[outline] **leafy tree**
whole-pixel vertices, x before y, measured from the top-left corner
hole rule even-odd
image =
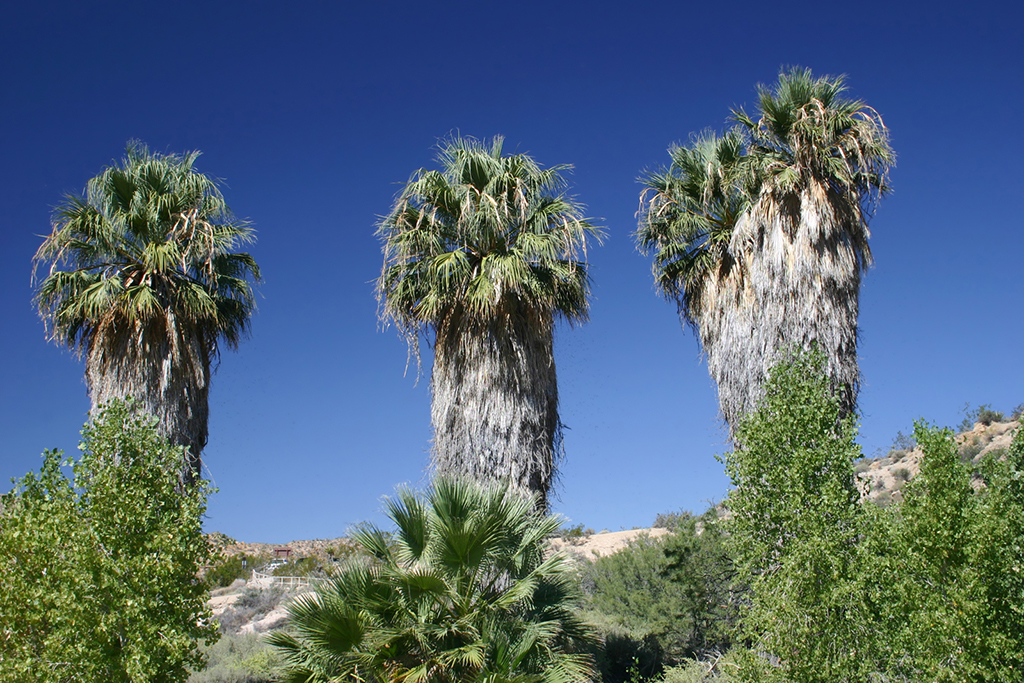
[[[745,600],[747,589],[739,580],[731,551],[728,546],[724,520],[720,519],[717,509],[711,508],[699,517],[691,516],[681,521],[673,535],[667,538],[664,552],[668,562],[664,573],[681,589],[683,598],[679,606],[687,626],[685,644],[685,655],[690,658],[725,653],[734,642],[741,602]]]
[[[1019,430],[1004,461],[990,459],[983,464],[984,486],[975,492],[968,464],[962,463],[951,431],[931,428],[919,421],[914,434],[923,451],[920,474],[904,488],[904,502],[888,514],[889,535],[879,543],[899,549],[897,555],[883,549],[875,553],[883,562],[880,568],[902,578],[887,601],[886,623],[901,648],[892,655],[892,672],[917,680],[950,681],[967,680],[990,681],[1020,680],[1024,671],[1024,485],[1024,437]]]
[[[191,481],[199,477],[201,452],[208,439],[208,396],[211,367],[222,342],[234,349],[247,331],[254,304],[249,278],[259,280],[259,267],[248,253],[235,253],[237,247],[254,240],[250,225],[231,216],[216,181],[194,170],[198,151],[179,156],[151,153],[141,142],[130,142],[124,159],[89,181],[84,195],[67,197],[54,213],[53,228],[35,255],[36,264],[50,263],[48,274],[38,286],[36,302],[54,340],[86,357],[86,376],[94,414],[100,405],[114,398],[133,398],[159,419],[160,430],[176,445],[188,446],[183,476]]]
[[[754,115],[736,109],[732,116],[738,126],[721,137],[705,132],[689,146],[670,149],[672,164],[667,170],[647,175],[637,236],[642,248],[655,251],[655,278],[664,293],[678,302],[682,315],[696,330],[718,389],[722,414],[734,433],[742,417],[757,405],[768,370],[780,360],[780,352],[793,345],[809,348],[814,344],[825,353],[827,373],[840,396],[842,412],[852,414],[856,405],[858,374],[856,343],[860,276],[870,263],[867,220],[876,199],[888,190],[887,171],[895,161],[881,117],[862,102],[845,98],[844,77],[814,78],[809,70],[796,68],[781,73],[776,87],[758,86],[759,104]]]
[[[935,681],[1020,681],[1024,663],[1024,432],[1018,432],[1005,459],[989,458],[982,463],[983,481],[978,485],[959,456],[952,433],[917,423],[913,437],[923,451],[920,474],[903,488],[903,501],[883,509],[861,499],[854,484],[852,461],[859,456],[853,424],[826,373],[822,355],[798,353],[771,371],[760,408],[741,422],[735,451],[725,457],[735,487],[728,498],[730,543],[735,549],[741,574],[751,585],[751,604],[743,613],[742,636],[753,645],[743,656],[747,680],[834,681],[892,680]]]
[[[859,455],[852,418],[844,413],[841,399],[831,389],[822,353],[795,353],[790,360],[775,367],[769,375],[760,407],[741,422],[736,434],[737,448],[725,457],[726,468],[734,486],[726,503],[733,516],[728,526],[742,580],[750,585],[752,598],[743,620],[743,636],[755,645],[754,650],[768,652],[782,660],[776,674],[793,681],[865,680],[875,666],[870,655],[874,626],[865,593],[859,540],[864,524],[852,463]]]
[[[536,494],[544,509],[562,444],[552,338],[555,321],[585,322],[588,312],[588,282],[585,255],[587,238],[597,239],[597,229],[582,218],[582,207],[564,194],[563,165],[543,169],[527,154],[502,155],[502,137],[497,137],[489,144],[470,138],[455,138],[443,144],[438,155],[441,171],[420,169],[407,184],[390,214],[381,221],[377,233],[383,242],[384,264],[377,285],[382,321],[395,323],[416,353],[420,334],[432,340],[434,356],[432,383],[433,465],[438,474],[507,481],[519,492]]]
[[[534,501],[498,487],[482,487],[469,481],[439,478],[424,496],[403,489],[387,503],[388,515],[397,527],[391,534],[372,526],[358,530],[352,537],[375,558],[375,563],[349,562],[324,589],[299,597],[290,607],[291,632],[271,634],[270,641],[282,651],[288,666],[286,680],[316,682],[336,680],[462,682],[583,681],[591,672],[589,657],[580,653],[592,637],[574,613],[579,585],[571,562],[564,553],[546,557],[546,539],[559,528],[560,518],[536,514]]]
[[[62,453],[47,450],[41,472],[27,475],[3,498],[0,523],[0,655],[6,680],[61,681],[185,681],[189,670],[203,663],[196,640],[215,641],[217,632],[205,603],[205,587],[196,575],[209,560],[212,553],[200,530],[208,489],[203,481],[182,491],[178,481],[182,449],[170,446],[157,432],[154,419],[117,400],[99,409],[92,423],[83,428],[82,457],[72,464],[73,482],[62,473]]]

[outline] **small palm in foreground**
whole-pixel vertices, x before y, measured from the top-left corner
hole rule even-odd
[[[193,169],[198,151],[181,156],[151,153],[143,144],[131,142],[124,160],[89,181],[85,196],[69,196],[55,213],[52,231],[37,251],[35,262],[50,262],[49,272],[38,288],[36,302],[50,329],[50,338],[86,356],[86,373],[93,410],[110,399],[131,397],[139,401],[144,411],[158,416],[160,430],[174,444],[189,447],[184,475],[188,480],[199,476],[200,455],[208,436],[208,395],[211,366],[221,341],[234,349],[247,330],[254,303],[249,278],[259,280],[259,268],[249,254],[233,251],[254,238],[249,225],[231,216],[215,181]]]
[[[577,581],[570,559],[561,554],[545,558],[546,538],[559,527],[560,518],[536,514],[533,501],[502,488],[484,487],[469,481],[440,478],[424,496],[403,489],[387,505],[388,515],[398,528],[392,535],[371,526],[354,534],[354,539],[375,558],[371,564],[349,563],[326,587],[296,600],[290,608],[291,631],[272,635],[269,642],[282,649],[289,665],[286,680],[313,683],[344,680],[450,683],[476,682],[563,683],[586,680],[592,671],[589,657],[581,653],[592,637],[572,611],[577,599]]]

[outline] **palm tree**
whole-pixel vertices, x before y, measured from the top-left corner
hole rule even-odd
[[[173,444],[186,447],[183,480],[192,482],[200,475],[200,455],[208,439],[208,396],[211,367],[222,342],[234,349],[247,331],[255,305],[249,279],[260,280],[259,268],[249,253],[235,253],[236,247],[254,241],[249,223],[232,217],[215,180],[193,170],[199,151],[176,156],[151,153],[141,142],[130,142],[124,159],[89,181],[84,196],[69,196],[55,211],[52,230],[35,255],[35,263],[49,262],[49,272],[37,289],[36,301],[52,339],[86,357],[86,376],[93,412],[110,399],[132,397],[158,418],[161,431]]]
[[[696,328],[718,390],[722,415],[733,431],[742,416],[756,408],[767,373],[786,349],[818,347],[826,356],[826,370],[842,401],[844,414],[855,412],[858,388],[857,325],[860,278],[871,262],[868,219],[876,200],[888,191],[887,174],[895,160],[881,116],[862,102],[845,98],[845,77],[814,78],[808,69],[795,68],[782,72],[774,89],[758,86],[759,104],[754,117],[736,109],[732,115],[737,127],[720,139],[706,133],[689,148],[673,149],[673,164],[667,171],[648,175],[637,237],[642,247],[655,251],[655,276],[664,294],[677,300],[684,318]]]
[[[432,380],[433,467],[442,475],[467,475],[479,481],[503,480],[522,493],[537,493],[540,506],[545,507],[562,441],[553,353],[553,328],[557,318],[573,323],[588,319],[588,280],[585,260],[586,237],[600,238],[597,229],[582,218],[582,207],[564,194],[563,165],[542,170],[527,154],[502,156],[502,137],[496,137],[489,145],[471,138],[454,138],[440,146],[440,171],[422,169],[413,175],[389,215],[381,220],[377,233],[383,243],[384,265],[376,286],[384,323],[394,322],[417,354],[420,335],[433,342],[434,360]]]
[[[479,682],[558,683],[587,680],[592,672],[590,658],[582,652],[594,639],[573,608],[580,601],[574,566],[565,554],[547,554],[547,537],[559,529],[560,517],[537,514],[534,501],[495,485],[483,486],[469,480],[438,479],[424,497],[405,489],[387,503],[387,512],[397,529],[391,534],[371,526],[357,531],[352,537],[373,560],[349,562],[328,584],[290,604],[290,630],[270,635],[269,641],[283,652],[287,665],[285,680],[308,683],[343,680],[457,683]]]

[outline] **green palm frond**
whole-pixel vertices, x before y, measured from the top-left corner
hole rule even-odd
[[[83,353],[96,341],[95,335],[103,320],[148,321],[172,312],[182,318],[201,320],[214,353],[218,337],[233,347],[246,330],[255,305],[249,280],[258,281],[261,273],[250,255],[233,251],[254,240],[250,225],[231,216],[215,181],[193,169],[198,152],[181,155],[159,155],[137,142],[130,144],[121,166],[112,166],[89,182],[84,196],[68,196],[54,214],[53,229],[35,254],[35,267],[49,263],[47,275],[38,286],[36,302],[54,340]],[[88,279],[94,287],[80,286]]]
[[[438,158],[442,171],[420,169],[409,181],[390,214],[381,220],[377,233],[383,243],[384,265],[376,286],[384,322],[393,322],[412,339],[446,324],[457,310],[472,320],[484,322],[508,309],[510,301],[562,317],[571,322],[585,321],[588,290],[585,256],[587,239],[600,240],[600,231],[582,216],[581,207],[562,193],[565,185],[561,173],[571,167],[561,165],[542,170],[528,155],[502,156],[502,138],[496,137],[489,145],[471,138],[455,138],[442,145]],[[558,289],[576,289],[575,296],[567,297]],[[574,302],[568,309],[559,306],[562,301]]]
[[[572,565],[562,554],[544,560],[547,532],[560,524],[559,518],[539,516],[531,503],[502,487],[481,487],[471,482],[440,479],[422,496],[403,489],[386,507],[396,526],[391,553],[372,567],[355,563],[346,566],[326,587],[290,607],[290,630],[270,641],[281,651],[289,667],[287,680],[345,680],[357,673],[361,680],[454,682],[471,681],[546,681],[564,683],[586,680],[592,673],[592,661],[581,653],[594,636],[572,612],[579,598]],[[354,536],[358,542],[388,536],[383,531],[367,529]],[[423,547],[414,560],[407,549]],[[311,672],[323,679],[310,679]]]
[[[743,138],[739,130],[735,128],[720,136],[709,129],[693,137],[689,146],[674,146],[669,151],[672,162],[667,169],[649,173],[641,179],[647,188],[642,195],[636,238],[641,249],[654,255],[654,274],[656,283],[665,296],[676,300],[683,316],[692,324],[696,324],[705,307],[713,303],[703,298],[710,281],[721,278],[723,269],[732,263],[729,247],[735,225],[750,203],[750,184]]]

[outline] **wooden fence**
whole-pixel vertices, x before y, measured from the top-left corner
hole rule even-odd
[[[312,587],[324,580],[307,577],[285,576],[277,576],[261,573],[253,570],[251,579],[247,583],[252,586],[264,589],[268,589],[272,587],[277,586],[288,588],[303,587]]]

